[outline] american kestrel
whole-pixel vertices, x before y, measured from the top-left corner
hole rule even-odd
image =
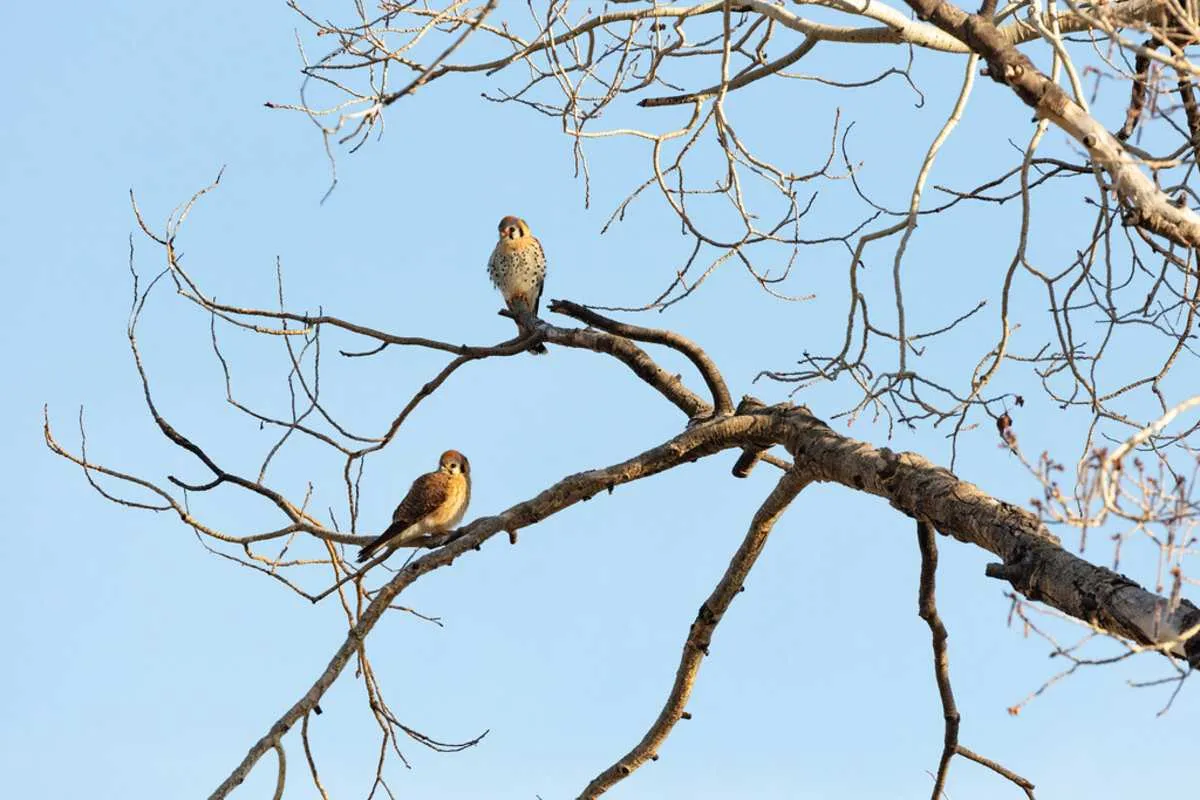
[[[392,522],[382,534],[361,549],[357,557],[358,562],[365,562],[380,548],[386,547],[390,552],[398,547],[419,545],[427,535],[445,533],[457,527],[465,514],[470,498],[470,467],[467,458],[455,450],[448,450],[441,455],[438,470],[418,477],[393,513]]]
[[[546,258],[540,242],[532,235],[526,221],[514,216],[505,216],[498,225],[499,239],[488,262],[488,269],[492,282],[501,292],[510,311],[519,316],[521,308],[536,317],[546,273]],[[535,353],[546,353],[546,347],[540,343],[529,349]]]

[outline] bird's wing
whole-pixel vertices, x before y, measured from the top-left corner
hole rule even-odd
[[[487,265],[489,277],[496,288],[500,287],[499,277],[496,265],[496,261],[500,250],[500,245],[496,245],[489,257]]]
[[[545,279],[547,263],[544,251],[538,239],[533,236],[532,244],[542,268],[542,273],[535,288],[532,306],[532,314],[536,317],[539,309],[540,299],[543,289]]]
[[[441,506],[448,499],[450,475],[439,471],[422,475],[414,481],[409,491],[393,513],[392,522],[385,531],[361,549],[357,561],[364,561],[393,538]]]
[[[422,475],[415,480],[407,494],[394,511],[392,524],[388,527],[395,533],[408,527],[435,510],[445,502],[449,495],[450,476],[444,472],[438,471]]]

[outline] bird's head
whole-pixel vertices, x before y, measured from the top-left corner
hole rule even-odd
[[[439,469],[452,475],[458,474],[469,475],[470,469],[469,463],[466,457],[458,451],[454,450],[448,450],[441,455]]]
[[[506,216],[500,220],[498,227],[499,235],[500,240],[515,240],[530,235],[530,229],[525,221],[515,216]]]

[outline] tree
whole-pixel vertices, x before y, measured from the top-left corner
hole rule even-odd
[[[437,749],[459,749],[479,742],[441,743],[407,726],[384,700],[365,648],[368,634],[406,588],[504,531],[515,544],[520,531],[605,491],[728,451],[734,476],[745,478],[762,461],[783,473],[750,521],[745,538],[689,629],[673,685],[656,720],[634,747],[596,775],[581,796],[597,796],[653,758],[680,719],[716,627],[742,587],[776,521],[811,482],[831,482],[884,499],[913,521],[922,562],[919,612],[930,628],[946,738],[931,794],[940,795],[953,755],[976,760],[1033,794],[1030,782],[960,744],[943,626],[934,595],[938,532],[996,555],[986,574],[1012,586],[1015,612],[1032,627],[1030,600],[1124,644],[1119,658],[1152,650],[1175,668],[1175,692],[1200,656],[1200,610],[1182,597],[1192,540],[1195,426],[1167,433],[1167,426],[1200,402],[1186,393],[1199,281],[1194,260],[1200,220],[1187,202],[1199,128],[1187,49],[1195,22],[1177,5],[1134,1],[1064,10],[986,4],[977,12],[913,0],[917,22],[890,6],[827,5],[855,27],[820,23],[778,4],[717,2],[685,7],[626,4],[600,15],[556,3],[533,20],[503,19],[498,4],[438,10],[385,3],[379,16],[334,25],[297,10],[332,52],[305,67],[300,103],[268,105],[301,112],[317,122],[335,167],[342,147],[357,151],[401,99],[481,71],[488,99],[525,105],[562,123],[588,194],[590,140],[622,137],[649,143],[649,174],[616,209],[612,225],[656,198],[690,243],[681,267],[666,270],[665,290],[639,308],[603,308],[557,299],[548,310],[575,323],[539,322],[533,333],[488,347],[393,334],[329,314],[288,309],[279,272],[279,309],[219,302],[181,257],[179,235],[199,193],[159,230],[135,208],[140,228],[165,255],[165,269],[142,290],[137,276],[128,333],[151,416],[164,436],[209,471],[203,481],[151,479],[105,466],[59,445],[46,422],[48,446],[86,470],[151,492],[153,504],[110,493],[118,502],[172,512],[220,553],[275,579],[314,602],[336,592],[346,613],[349,632],[313,685],[259,740],[213,795],[226,796],[270,749],[279,753],[279,793],[286,777],[283,739],[299,722],[306,753],[309,718],[345,666],[357,660],[385,746],[404,734]],[[348,565],[344,545],[364,544],[376,531],[360,515],[360,483],[367,458],[390,445],[415,409],[439,393],[452,375],[479,360],[517,358],[537,342],[613,357],[685,415],[678,432],[611,466],[571,474],[496,515],[477,517],[383,582]],[[861,180],[850,129],[828,108],[831,147],[819,157],[737,122],[740,99],[786,107],[788,68],[833,43],[866,45],[862,63],[908,58],[908,67],[886,67],[877,79],[902,78],[924,103],[910,65],[929,50],[955,54],[963,76],[957,100],[924,154],[905,209],[892,211]],[[806,268],[817,255],[844,268],[845,324],[823,356],[798,347],[794,369],[767,369],[761,377],[808,391],[810,406],[735,397],[714,357],[682,333],[617,321],[614,311],[665,309],[699,293],[717,271],[739,264],[763,290],[787,302],[791,286],[830,280]],[[211,336],[230,402],[260,424],[281,430],[255,476],[230,469],[159,412],[138,347],[138,324],[152,289],[165,284],[212,318]],[[333,330],[367,341],[344,358],[370,358],[389,348],[421,348],[454,356],[376,435],[330,412],[321,398],[321,337]],[[999,499],[925,457],[853,440],[824,422],[869,416],[887,421],[876,433],[949,429],[949,465],[981,422],[1042,487],[1032,513]],[[961,189],[934,187],[947,199],[929,205],[927,179],[974,93],[981,60],[994,83],[987,99],[1022,114],[1014,98],[1032,108],[1037,122],[1010,169]],[[966,269],[997,265],[986,301],[957,308],[962,292],[943,277],[934,292],[913,292],[914,257],[951,240],[953,227],[1014,224],[1017,234],[1003,256],[982,247],[952,254]],[[283,343],[292,413],[267,415],[238,398],[221,337],[238,330]],[[307,437],[340,463],[346,505],[324,514],[272,487],[264,477],[274,457]],[[1015,435],[1027,396],[1037,390],[1082,423],[1078,457],[1066,468],[1048,454],[1028,459]],[[1048,527],[1078,530],[1080,549],[1096,530],[1154,550],[1151,588],[1072,553]],[[282,525],[246,535],[225,532],[193,511],[189,499],[219,489],[237,489],[279,511]],[[1099,120],[1115,95],[1100,79],[1117,77],[1131,83],[1122,129],[1111,135]],[[820,192],[854,192],[864,208],[859,220],[822,219]],[[1039,213],[1033,199],[1075,197],[1081,181],[1088,187],[1086,212]],[[673,351],[690,363],[700,382],[672,373],[657,354]],[[1053,651],[1076,667],[1101,661],[1053,641]],[[315,565],[324,569],[319,589],[291,576]],[[646,128],[676,105],[684,114],[651,134]],[[1146,352],[1132,367],[1111,354],[1124,348]],[[817,80],[847,91],[863,85],[840,76]],[[1037,238],[1039,225],[1052,229],[1065,246]],[[386,751],[382,747],[376,781],[382,786]],[[283,541],[278,555],[265,555],[266,543]],[[1081,81],[1093,75],[1096,89],[1089,98]],[[819,118],[804,98],[805,122]],[[958,353],[974,339],[983,352]]]

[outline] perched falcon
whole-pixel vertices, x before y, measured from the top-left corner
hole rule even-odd
[[[470,469],[468,460],[459,451],[449,450],[440,455],[439,470],[419,476],[394,512],[391,524],[382,534],[361,549],[357,557],[358,562],[366,562],[378,549],[386,547],[390,551],[398,547],[419,545],[427,535],[443,533],[454,529],[462,520],[470,499]]]
[[[509,310],[520,319],[520,309],[536,317],[546,273],[546,258],[540,242],[531,233],[525,221],[514,216],[505,216],[498,225],[499,239],[489,259],[488,268],[490,278],[502,294]],[[546,347],[540,343],[530,349],[534,354],[546,353]]]

